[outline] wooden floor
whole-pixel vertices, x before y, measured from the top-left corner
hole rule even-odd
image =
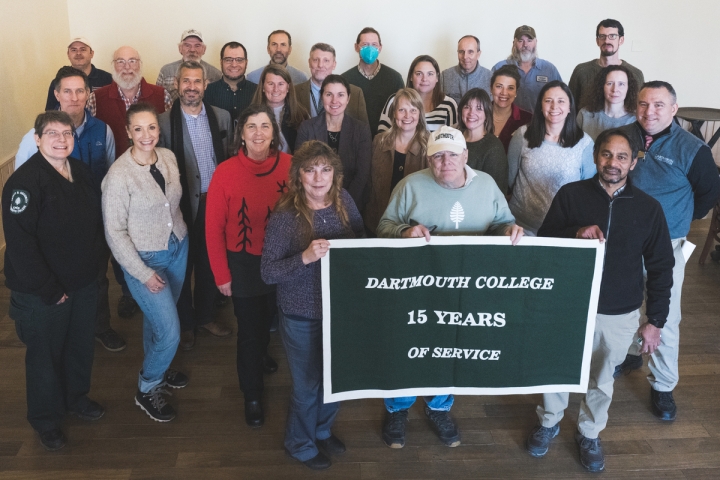
[[[282,445],[290,382],[285,355],[276,333],[272,335],[271,354],[280,362],[280,371],[266,378],[266,425],[256,431],[245,426],[235,367],[235,340],[199,334],[194,351],[178,353],[173,365],[190,375],[189,387],[174,392],[171,402],[179,412],[176,420],[166,425],[153,422],[133,402],[142,355],[140,314],[126,321],[113,315],[112,326],[129,341],[126,351],[110,354],[97,344],[91,397],[105,406],[107,414],[95,424],[68,417],[64,428],[70,443],[63,450],[46,453],[25,418],[24,347],[17,338],[13,323],[5,313],[0,322],[0,479],[59,479],[74,478],[133,479],[149,478],[238,479],[322,478],[343,479],[444,478],[589,478],[578,459],[578,450],[573,438],[580,395],[574,394],[559,434],[545,459],[532,458],[524,450],[524,439],[536,420],[534,409],[541,396],[457,397],[452,412],[462,432],[462,445],[452,449],[442,446],[428,427],[420,401],[411,411],[405,448],[393,451],[383,445],[380,434],[384,413],[380,399],[344,402],[333,430],[349,448],[326,472],[313,472],[285,455]],[[696,261],[710,221],[695,222],[689,239],[699,246],[687,266],[684,287],[680,366],[681,380],[675,392],[678,410],[676,422],[662,424],[649,410],[649,387],[644,374],[636,372],[617,381],[608,427],[601,435],[607,456],[605,479],[720,479],[720,265],[711,261],[701,268]],[[9,293],[4,288],[0,293],[0,312],[7,312]],[[230,305],[220,312],[222,321],[235,324]],[[114,307],[120,289],[111,279],[111,302]]]

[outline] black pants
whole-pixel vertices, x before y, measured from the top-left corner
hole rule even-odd
[[[238,329],[237,348],[237,369],[240,389],[244,394],[245,401],[256,401],[261,399],[264,384],[263,379],[263,358],[266,354],[269,341],[269,323],[277,311],[275,291],[264,295],[246,298],[232,297],[235,314],[237,318]]]
[[[98,288],[97,282],[93,281],[90,285],[69,294],[69,298],[60,305],[45,306],[39,296],[11,291],[10,317],[15,321],[18,337],[27,346],[25,362],[26,366],[27,418],[34,429],[40,433],[59,427],[66,411],[83,411],[89,404],[87,394],[90,388],[91,373],[94,354],[94,329],[97,304]]]
[[[189,246],[188,261],[185,279],[177,305],[181,331],[189,331],[211,322],[214,302],[218,292],[210,265],[205,235],[205,211],[206,203],[203,198],[199,204],[197,215],[193,224],[190,228],[189,237],[190,241]],[[192,275],[194,271],[195,277],[194,288],[192,288]]]

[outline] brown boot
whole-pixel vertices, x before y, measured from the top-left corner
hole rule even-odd
[[[220,323],[213,321],[199,327],[217,337],[225,337],[229,335],[232,331],[230,328]]]

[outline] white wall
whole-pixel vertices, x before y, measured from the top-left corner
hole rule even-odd
[[[29,1],[1,0],[3,26],[16,34],[19,27],[25,29],[21,38],[32,37],[33,50],[29,53],[37,57],[39,43],[48,60],[40,65],[37,61],[12,63],[11,101],[18,103],[9,111],[19,109],[17,133],[29,130],[35,114],[43,108],[44,92],[28,91],[48,83],[62,63],[69,36],[86,36],[93,42],[96,53],[95,65],[108,70],[112,51],[123,44],[135,46],[144,58],[146,79],[153,82],[162,64],[178,59],[177,45],[181,31],[195,27],[203,32],[208,48],[205,60],[217,66],[220,48],[227,40],[241,41],[248,49],[250,70],[267,63],[266,40],[269,31],[280,28],[290,31],[294,41],[290,63],[307,71],[307,53],[312,44],[321,41],[332,44],[338,52],[338,74],[358,62],[353,46],[357,33],[365,26],[373,26],[381,32],[384,46],[380,59],[405,75],[412,59],[419,54],[432,54],[444,69],[454,64],[457,38],[465,34],[474,34],[482,40],[482,64],[489,67],[509,54],[514,28],[526,23],[536,28],[540,56],[555,63],[566,82],[576,64],[597,57],[599,52],[594,40],[595,25],[604,18],[617,18],[626,28],[625,42],[620,56],[644,71],[646,79],[668,80],[678,89],[680,106],[720,107],[720,91],[713,82],[701,80],[720,78],[720,66],[715,49],[715,25],[720,17],[720,1],[624,0],[584,1],[574,0],[506,0],[404,1],[368,0],[361,2],[318,0],[307,2],[292,0],[255,1],[235,0],[75,0]],[[57,6],[67,4],[67,16],[54,8],[33,8],[38,4]],[[3,32],[6,47],[18,48],[19,42]],[[7,107],[4,101],[0,113],[6,125]],[[0,153],[9,150],[4,134]],[[29,83],[19,82],[18,78],[27,78]],[[10,62],[23,59],[15,55]]]

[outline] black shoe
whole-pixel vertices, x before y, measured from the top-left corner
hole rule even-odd
[[[460,445],[460,434],[451,417],[450,416],[448,411],[443,411],[431,410],[426,405],[425,410],[426,415],[430,420],[437,435],[444,444],[449,447],[455,447]]]
[[[94,401],[90,400],[88,406],[80,412],[70,412],[74,415],[85,421],[94,421],[100,419],[104,415],[105,411],[103,407]]]
[[[580,448],[580,462],[589,472],[599,472],[604,470],[605,460],[600,438],[590,439],[577,432],[575,438]]]
[[[221,294],[220,294],[218,295],[217,295],[214,301],[214,306],[217,308],[224,308],[229,302],[227,297]]]
[[[659,392],[652,388],[651,389],[651,397],[652,411],[655,416],[665,421],[675,421],[677,408],[673,396],[673,392]]]
[[[145,394],[138,389],[134,402],[154,420],[160,422],[168,422],[174,419],[176,415],[174,408],[168,404],[163,395],[172,395],[158,385]]]
[[[526,448],[529,454],[538,458],[543,457],[548,451],[551,440],[557,436],[560,430],[559,425],[551,427],[536,426],[531,432],[526,441]]]
[[[187,351],[192,350],[195,344],[195,334],[194,330],[190,330],[181,332],[181,337],[179,345],[182,350]]]
[[[323,470],[329,468],[331,464],[330,458],[329,458],[319,451],[316,456],[308,460],[301,462],[306,466],[311,469],[316,470]]]
[[[407,421],[408,414],[408,410],[401,410],[394,412],[388,412],[382,430],[382,437],[385,444],[391,448],[403,448],[405,444],[405,425]]]
[[[263,361],[263,367],[264,373],[269,374],[277,372],[278,368],[277,362],[269,355],[265,354]]]
[[[49,451],[54,451],[58,450],[62,448],[66,445],[67,439],[59,427],[54,429],[50,430],[40,433],[40,440],[44,448]]]
[[[123,318],[130,318],[137,312],[139,308],[137,303],[132,297],[128,296],[121,296],[119,300],[118,305],[117,311],[119,316]]]
[[[320,448],[324,450],[328,455],[339,455],[346,452],[346,448],[342,441],[340,441],[336,436],[332,435],[326,439],[320,440],[316,440],[316,445]]]
[[[100,334],[95,334],[95,340],[102,344],[105,349],[111,352],[118,352],[124,350],[126,347],[126,343],[123,338],[118,335],[113,329],[109,329],[104,332]]]
[[[261,427],[264,423],[264,413],[260,401],[245,401],[245,419],[248,426],[255,428]]]
[[[621,364],[616,366],[613,376],[614,378],[618,378],[622,375],[627,375],[633,371],[642,368],[643,364],[643,359],[641,355],[635,355],[627,354],[625,360]]]
[[[179,371],[172,369],[168,369],[165,373],[164,380],[161,386],[167,386],[171,388],[178,389],[183,388],[188,385],[189,379],[186,375]]]

